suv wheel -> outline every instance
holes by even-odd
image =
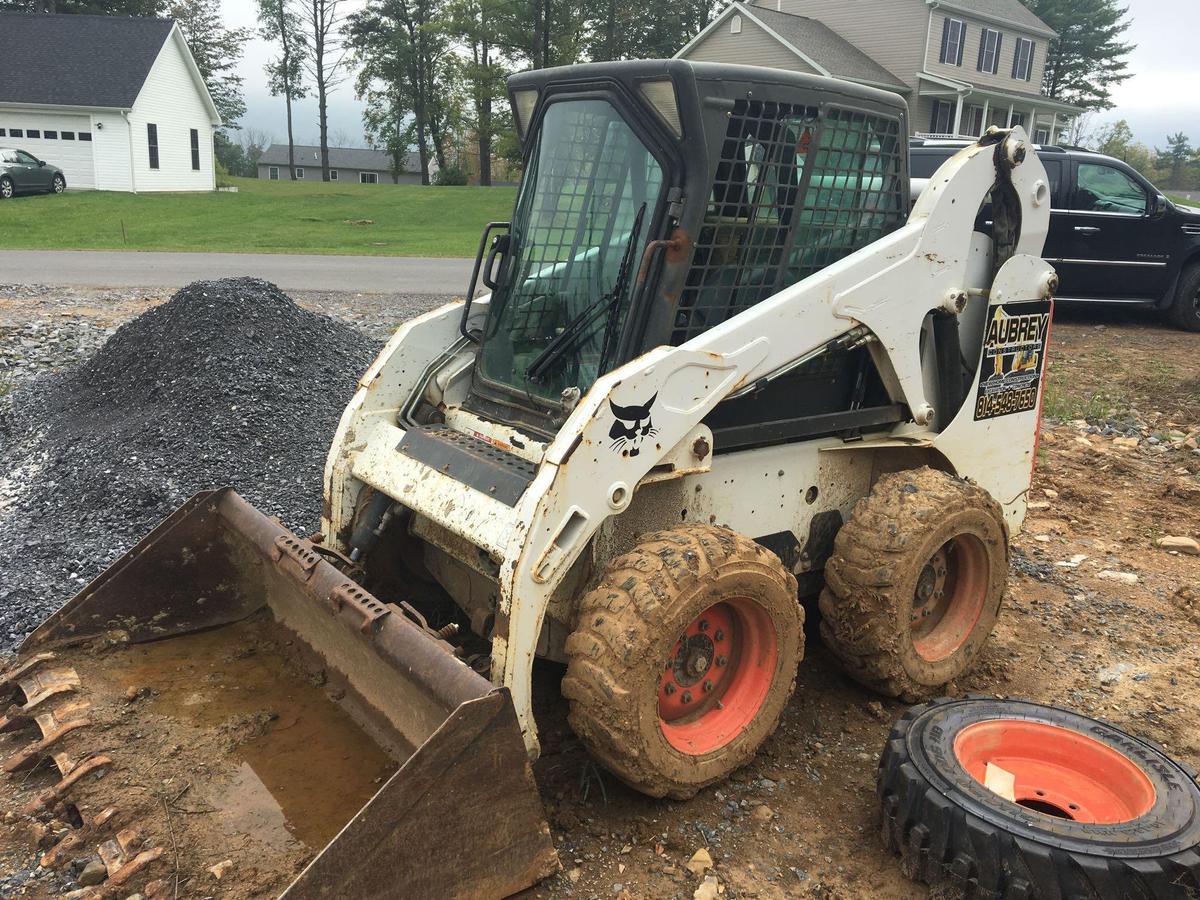
[[[1194,263],[1182,272],[1178,283],[1174,300],[1168,311],[1168,317],[1172,324],[1187,331],[1200,332],[1200,263]]]

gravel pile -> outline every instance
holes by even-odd
[[[231,484],[252,503],[303,535],[315,529],[319,519],[324,461],[335,426],[358,378],[378,350],[378,345],[349,326],[302,309],[273,285],[254,278],[190,284],[169,300],[124,325],[87,361],[61,374],[44,376],[17,386],[0,412],[0,607],[0,647],[11,647],[44,617],[197,490]]]

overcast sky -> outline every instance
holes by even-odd
[[[1166,134],[1184,130],[1195,144],[1200,144],[1200,48],[1200,0],[1126,0],[1133,22],[1127,38],[1138,45],[1130,58],[1131,78],[1114,90],[1115,109],[1094,115],[1089,122],[1090,128],[1121,118],[1127,119],[1138,141],[1164,148]],[[267,132],[278,141],[286,138],[286,124],[283,99],[269,96],[262,68],[276,50],[257,38],[248,45],[242,65],[248,111],[241,124]],[[362,104],[355,100],[351,77],[332,94],[329,103],[330,134],[348,137],[350,145],[365,146],[361,120]],[[294,105],[296,142],[316,144],[318,132],[316,102],[311,98]],[[256,26],[254,11],[257,5],[251,0],[222,0],[222,8],[228,26]],[[348,10],[362,6],[362,0],[342,0]]]

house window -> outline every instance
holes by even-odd
[[[742,31],[742,19],[740,15],[736,15],[731,18],[730,29],[731,34],[740,34]]]
[[[157,125],[152,123],[147,123],[147,133],[149,161],[149,168],[153,170],[159,169],[159,154]]]
[[[966,107],[964,111],[963,121],[961,126],[963,134],[976,137],[980,136],[983,131],[983,107],[972,105]]]
[[[273,166],[268,168],[268,176],[269,180],[279,180],[279,167]]]
[[[190,129],[190,143],[192,170],[200,171],[199,133],[197,129]]]
[[[339,174],[337,169],[330,169],[329,175],[330,181],[337,181],[339,178]]]
[[[78,140],[86,142],[92,142],[92,136],[90,132],[84,132],[82,131],[78,133]]]
[[[1019,126],[1023,126],[1025,123],[1025,114],[1022,112],[1018,112],[1014,111],[1011,115],[1010,123],[1010,127]]]
[[[50,140],[54,140],[58,138],[58,131],[46,130],[43,134],[44,139]]]
[[[304,179],[305,175],[305,171],[303,167],[295,167],[295,179]]]
[[[1042,128],[1036,128],[1034,134],[1034,144],[1047,145],[1049,142],[1049,133],[1048,129]]]
[[[76,137],[75,132],[71,131],[62,131],[60,134],[61,139],[65,141],[74,141]]]
[[[996,74],[998,70],[998,63],[1002,41],[1002,36],[1000,32],[985,28],[982,31],[979,55],[977,67],[980,72]]]
[[[41,137],[40,130],[34,129],[28,129],[26,132],[26,137],[32,139],[37,139]]]
[[[934,100],[930,128],[931,134],[951,134],[953,127],[955,104],[946,100]]]
[[[1033,58],[1034,52],[1034,41],[1018,37],[1015,48],[1012,71],[1012,78],[1027,81],[1031,80]]]
[[[378,177],[377,173],[371,172],[360,172],[360,183],[365,184],[376,184],[378,181]]]
[[[24,135],[23,129],[15,128],[10,130],[10,136],[16,138],[22,138]]]
[[[966,32],[965,25],[962,21],[950,18],[945,18],[944,23],[939,61],[948,65],[961,66]]]

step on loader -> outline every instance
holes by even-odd
[[[636,61],[540,70],[511,77],[508,86],[525,161],[511,222],[486,226],[467,298],[404,323],[362,378],[328,454],[321,533],[300,539],[225,488],[196,496],[35,631],[2,684],[10,698],[7,770],[22,772],[23,820],[52,866],[98,845],[107,872],[94,894],[216,889],[299,897],[498,897],[527,887],[558,868],[530,765],[540,752],[530,686],[535,656],[561,663],[570,724],[591,754],[615,776],[649,796],[686,798],[747,762],[780,722],[803,654],[805,599],[819,594],[820,635],[849,674],[877,692],[912,700],[932,695],[971,666],[995,622],[1004,593],[1009,534],[1022,523],[1035,451],[1055,274],[1040,257],[1050,212],[1047,178],[1022,129],[992,130],[944,164],[908,214],[907,109],[900,97],[860,85],[767,69],[670,61]]]

